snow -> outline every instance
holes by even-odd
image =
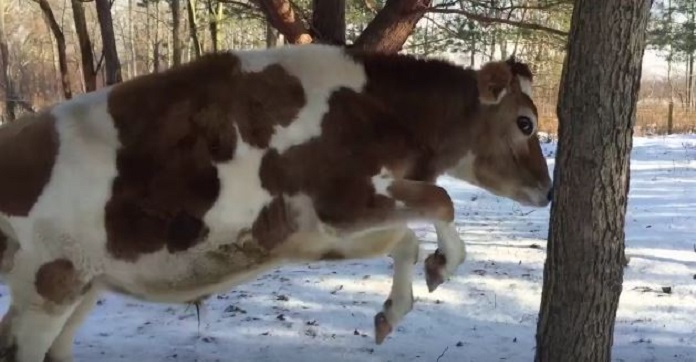
[[[232,291],[212,297],[201,310],[200,326],[194,306],[146,303],[111,294],[103,297],[77,335],[75,350],[77,361],[125,361],[132,358],[142,361],[322,361],[401,361],[532,361],[535,330],[541,291],[549,209],[526,208],[446,177],[439,181],[456,200],[458,226],[468,245],[468,259],[455,276],[430,295],[427,291],[420,262],[414,277],[415,308],[380,347],[373,343],[373,317],[389,293],[391,277],[390,258],[289,266],[267,274]],[[632,180],[627,219],[627,254],[630,258],[617,317],[613,361],[696,361],[696,186],[696,135],[665,137],[635,138],[632,159]],[[413,225],[424,240],[421,261],[434,247],[435,234],[431,225]],[[8,291],[3,285],[0,300],[3,312],[8,303]],[[554,142],[543,145],[553,167]],[[662,287],[671,287],[671,293],[662,292]]]

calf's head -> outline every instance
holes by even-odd
[[[477,71],[479,98],[481,109],[477,118],[472,121],[472,136],[467,154],[448,174],[483,188],[495,195],[512,199],[526,206],[544,207],[552,200],[552,184],[545,158],[542,153],[537,135],[538,115],[531,93],[533,76],[527,65],[512,58],[505,61],[487,63]]]

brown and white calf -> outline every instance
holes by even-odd
[[[391,295],[374,319],[378,344],[413,307],[411,274],[418,254],[418,239],[406,225],[412,221],[433,222],[438,232],[438,250],[426,259],[427,281],[431,291],[444,281],[465,258],[465,247],[453,226],[454,206],[445,189],[434,184],[438,176],[447,173],[499,195],[541,208],[550,202],[551,181],[536,135],[537,112],[530,95],[532,75],[527,66],[512,60],[488,63],[479,70],[465,69],[440,60],[426,60],[404,55],[369,54],[319,44],[262,50],[212,54],[174,69],[145,76],[74,98],[0,128],[0,232],[1,272],[11,291],[11,304],[0,326],[0,344],[6,360],[25,362],[72,361],[72,338],[101,291],[109,290],[152,301],[186,302],[227,290],[284,263],[391,256],[395,261]]]

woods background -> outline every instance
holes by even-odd
[[[485,61],[507,57],[512,54],[531,64],[536,75],[534,92],[542,118],[541,131],[556,133],[556,105],[565,45],[573,4],[572,0],[205,0],[0,0],[0,83],[2,122],[11,121],[24,112],[35,111],[51,103],[143,74],[160,71],[191,60],[203,53],[219,50],[273,47],[288,43],[322,42],[364,47],[387,52],[400,51],[412,54],[443,57],[464,65],[478,66]],[[696,0],[663,0],[655,3],[650,24],[649,48],[668,62],[667,76],[657,77],[644,72],[637,115],[636,134],[656,134],[696,131],[696,104],[694,68],[696,53]]]

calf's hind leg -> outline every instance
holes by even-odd
[[[18,253],[16,260],[15,267],[8,276],[8,280],[11,291],[11,305],[3,319],[0,329],[0,361],[9,362],[43,362],[49,349],[80,301],[85,283],[81,282],[78,274],[72,263],[66,259],[56,259],[36,267],[32,260]]]
[[[390,254],[393,260],[393,278],[391,290],[389,296],[383,305],[383,310],[375,315],[374,321],[375,329],[375,340],[377,344],[381,344],[394,327],[413,309],[414,304],[413,287],[413,272],[414,264],[418,261],[419,245],[419,241],[413,230],[407,229],[405,235],[396,245]]]
[[[54,341],[49,350],[46,357],[46,362],[73,362],[73,345],[75,334],[93,308],[99,296],[99,291],[97,287],[92,286],[85,294],[68,319],[62,329],[60,333]]]

